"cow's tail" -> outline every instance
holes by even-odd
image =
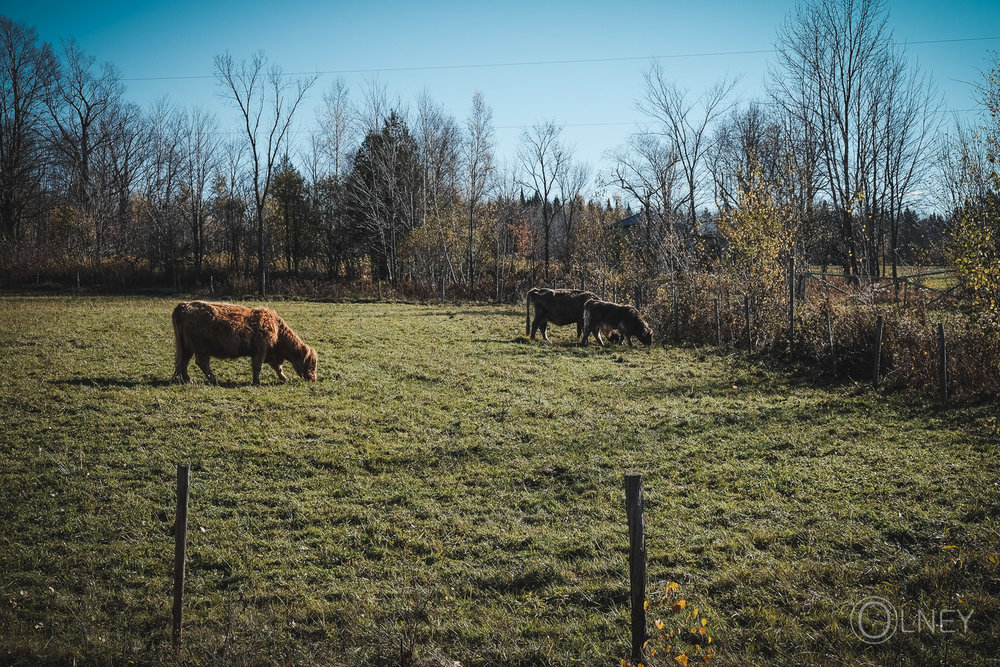
[[[536,290],[533,288],[527,292],[526,297],[526,337],[530,336],[531,323],[531,319],[530,315],[531,311],[531,307]]]
[[[590,299],[584,304],[583,315],[583,335],[585,340],[591,328],[591,306],[595,301],[594,299]]]

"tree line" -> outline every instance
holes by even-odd
[[[576,159],[554,120],[524,130],[514,156],[498,156],[491,108],[478,91],[463,118],[456,118],[424,93],[410,107],[375,80],[353,95],[341,78],[320,92],[315,77],[287,76],[260,51],[243,60],[221,53],[212,64],[218,88],[233,110],[226,122],[198,108],[180,109],[164,99],[143,110],[129,100],[116,68],[89,55],[71,38],[56,46],[41,41],[33,28],[0,16],[0,245],[0,268],[8,285],[67,280],[82,271],[94,285],[126,286],[144,283],[188,289],[216,282],[265,295],[275,279],[375,285],[421,296],[446,289],[476,298],[508,299],[530,283],[611,285],[640,302],[657,281],[725,264],[749,280],[779,280],[771,266],[796,257],[858,278],[897,276],[899,264],[944,262],[945,239],[955,217],[994,191],[988,140],[968,127],[942,134],[942,101],[933,83],[895,42],[882,0],[802,0],[779,29],[764,98],[736,100],[737,79],[725,79],[694,93],[677,86],[658,62],[648,66],[636,106],[648,121],[622,146],[607,151],[608,167],[597,172]],[[309,94],[319,92],[322,98],[313,128],[305,140],[292,138]]]

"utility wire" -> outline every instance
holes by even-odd
[[[581,64],[651,60],[748,55],[777,53],[775,48],[754,50],[702,52],[660,55],[555,60],[521,61],[491,63],[442,65],[331,70],[318,70],[306,72],[288,72],[284,76],[294,76],[340,74],[371,74],[397,72],[498,68],[574,64]],[[1000,35],[989,37],[977,37],[893,42],[902,46],[1000,40]],[[215,75],[177,75],[167,76],[126,77],[122,81],[192,80],[199,79],[214,79]]]

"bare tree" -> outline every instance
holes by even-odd
[[[478,90],[473,94],[472,108],[466,123],[466,134],[464,148],[466,187],[466,198],[469,210],[468,245],[468,276],[470,295],[475,291],[474,248],[474,237],[477,208],[489,189],[495,174],[494,157],[494,130],[492,120],[492,110],[486,103],[482,93]]]
[[[693,102],[689,98],[689,92],[666,80],[666,74],[661,64],[656,61],[644,75],[645,94],[638,104],[638,109],[661,125],[656,132],[666,140],[669,150],[676,158],[681,168],[687,188],[686,198],[688,223],[692,231],[697,231],[697,207],[699,203],[698,187],[702,180],[702,163],[709,145],[709,131],[713,123],[732,108],[729,98],[739,79],[725,79],[715,84]]]
[[[655,257],[658,264],[665,267],[672,274],[682,266],[686,256],[686,229],[679,229],[675,222],[686,217],[685,209],[686,201],[679,193],[683,176],[678,159],[667,141],[657,134],[641,132],[630,137],[628,144],[612,153],[613,165],[610,176],[606,180],[606,184],[617,188],[628,198],[638,203],[644,218],[644,240],[648,256]]]
[[[215,218],[221,223],[224,239],[223,243],[229,254],[229,270],[236,272],[240,270],[244,240],[247,236],[246,219],[249,198],[244,176],[247,150],[244,141],[228,141],[222,147],[222,154],[213,184],[213,197],[211,207]]]
[[[430,216],[434,219],[437,232],[438,254],[441,265],[436,269],[441,277],[448,273],[453,282],[457,282],[461,268],[460,260],[455,262],[453,255],[460,250],[454,240],[461,239],[461,223],[456,214],[460,155],[462,139],[460,130],[454,118],[433,101],[427,91],[423,91],[417,100],[417,140],[420,159],[422,198],[422,224],[427,224]]]
[[[937,194],[943,209],[953,214],[969,203],[983,200],[989,191],[991,185],[988,176],[994,167],[990,160],[986,137],[975,129],[956,121],[955,127],[946,135],[941,149],[940,168],[941,177],[940,190]]]
[[[556,204],[550,200],[570,158],[569,154],[559,141],[562,129],[551,120],[536,125],[522,133],[518,156],[522,171],[522,184],[533,189],[540,202],[544,243],[543,255],[544,261],[544,280],[549,281],[550,252],[552,223],[562,203]]]
[[[785,147],[782,143],[782,128],[759,102],[753,100],[744,108],[734,109],[725,121],[717,124],[710,152],[716,200],[722,208],[734,208],[743,195],[748,193],[751,182],[761,179],[768,184],[778,185],[785,177],[783,159]]]
[[[561,214],[563,238],[563,262],[568,271],[572,268],[575,256],[577,223],[585,206],[583,196],[584,190],[590,182],[591,172],[589,165],[582,163],[570,163],[558,183],[562,209]]]
[[[858,275],[861,265],[854,209],[865,193],[864,182],[874,156],[870,153],[871,127],[875,116],[873,107],[882,84],[880,78],[885,72],[887,49],[891,39],[887,26],[886,10],[882,0],[805,0],[797,5],[779,32],[776,65],[771,77],[775,98],[804,125],[815,129],[819,138],[820,156],[819,162],[825,189],[840,217],[840,234],[845,272]]]
[[[822,188],[838,215],[841,261],[846,273],[878,276],[887,237],[895,271],[895,249],[899,217],[914,189],[930,151],[938,99],[928,80],[906,64],[904,51],[894,47],[884,0],[801,0],[779,31],[776,63],[770,74],[772,95],[794,121],[816,138],[818,171]]]
[[[396,95],[390,96],[387,85],[376,76],[371,78],[366,77],[362,103],[355,110],[356,125],[361,133],[366,134],[372,131],[379,131],[383,126],[386,120],[394,113],[404,117],[402,100]]]
[[[894,284],[898,291],[898,249],[901,220],[905,209],[923,195],[918,185],[923,183],[930,172],[930,157],[937,147],[937,134],[940,127],[940,111],[944,103],[930,80],[915,67],[907,67],[902,52],[895,50],[890,54],[889,76],[883,79],[880,121],[873,133],[875,137],[873,173],[869,189],[876,196],[866,200],[862,209],[873,219],[886,220],[888,229],[888,252]],[[876,238],[870,241],[869,255],[875,258],[882,245],[883,226]]]
[[[357,138],[358,112],[351,103],[346,81],[339,76],[324,94],[323,103],[318,113],[320,128],[313,141],[317,158],[310,163],[316,165],[312,176],[313,206],[318,217],[317,221],[326,256],[327,271],[331,276],[337,274],[353,244],[345,215],[346,203],[344,186],[351,156],[356,148]],[[319,155],[323,156],[323,166],[327,173],[321,176]]]
[[[339,182],[342,178],[347,167],[351,150],[355,141],[356,128],[355,117],[357,113],[352,107],[346,81],[341,77],[337,77],[323,96],[323,104],[318,114],[322,146],[325,151],[329,169],[335,179]]]
[[[252,176],[257,242],[257,253],[260,294],[265,295],[268,258],[265,206],[282,143],[286,140],[295,113],[310,87],[315,83],[317,76],[294,78],[286,77],[278,67],[266,68],[267,61],[262,51],[258,51],[250,59],[236,63],[228,52],[215,57],[214,66],[216,79],[225,97],[237,107],[245,131]]]
[[[3,81],[0,91],[0,239],[15,241],[22,235],[21,222],[25,210],[37,195],[44,161],[43,139],[40,133],[46,113],[46,106],[53,96],[58,74],[58,66],[50,44],[39,42],[35,29],[0,16],[0,77]]]
[[[205,248],[205,228],[208,204],[206,194],[210,179],[218,167],[221,143],[217,131],[218,125],[215,117],[199,108],[195,108],[184,117],[183,129],[186,185],[189,192],[189,220],[195,272],[200,275]]]
[[[51,144],[60,162],[71,202],[78,207],[83,217],[89,221],[94,231],[93,256],[95,266],[99,266],[105,244],[105,220],[95,208],[94,196],[95,192],[92,170],[92,159],[96,151],[110,139],[103,130],[101,120],[119,103],[123,90],[117,71],[110,63],[106,63],[95,72],[96,59],[82,51],[73,39],[67,39],[63,41],[64,62],[56,93],[47,99],[51,118]]]
[[[492,224],[491,234],[494,247],[494,271],[495,299],[498,303],[503,301],[505,295],[504,284],[512,271],[513,265],[512,259],[517,249],[518,231],[528,227],[526,209],[523,197],[518,195],[521,186],[516,167],[505,164],[496,171],[494,183],[495,187],[490,203],[493,213],[490,217]]]
[[[154,259],[162,262],[172,278],[176,290],[180,287],[180,264],[184,246],[185,225],[181,201],[184,161],[182,142],[184,118],[181,112],[170,106],[162,97],[149,112],[149,132],[146,138],[149,154],[141,189],[144,217],[152,232],[155,251]]]
[[[100,145],[97,150],[103,164],[100,169],[105,186],[107,205],[113,207],[113,219],[116,227],[111,231],[111,246],[118,257],[136,257],[141,241],[138,226],[134,224],[132,205],[136,184],[149,158],[148,133],[149,129],[147,119],[136,104],[116,104],[101,120],[101,133],[107,137],[107,141]]]

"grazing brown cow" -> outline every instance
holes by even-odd
[[[596,300],[592,300],[585,303],[584,314],[584,323],[582,345],[586,345],[588,336],[592,333],[599,344],[604,345],[601,334],[616,331],[631,347],[633,335],[640,340],[644,345],[649,346],[652,340],[652,331],[648,324],[642,319],[637,309],[630,305],[624,305]]]
[[[254,385],[259,384],[261,367],[265,362],[272,366],[281,382],[287,381],[281,366],[285,360],[290,361],[300,377],[311,381],[316,379],[318,355],[314,349],[303,342],[274,311],[266,307],[252,308],[240,305],[194,301],[177,304],[172,314],[175,342],[175,381],[190,382],[187,368],[192,356],[211,384],[218,384],[210,365],[210,357],[224,358],[251,357]]]
[[[536,331],[540,330],[544,339],[549,342],[547,334],[547,326],[549,322],[559,325],[577,324],[577,338],[580,337],[583,327],[583,313],[584,305],[590,300],[597,299],[596,295],[587,291],[568,289],[532,288],[526,295],[526,335],[534,339]],[[535,318],[531,319],[531,305],[535,306]]]

